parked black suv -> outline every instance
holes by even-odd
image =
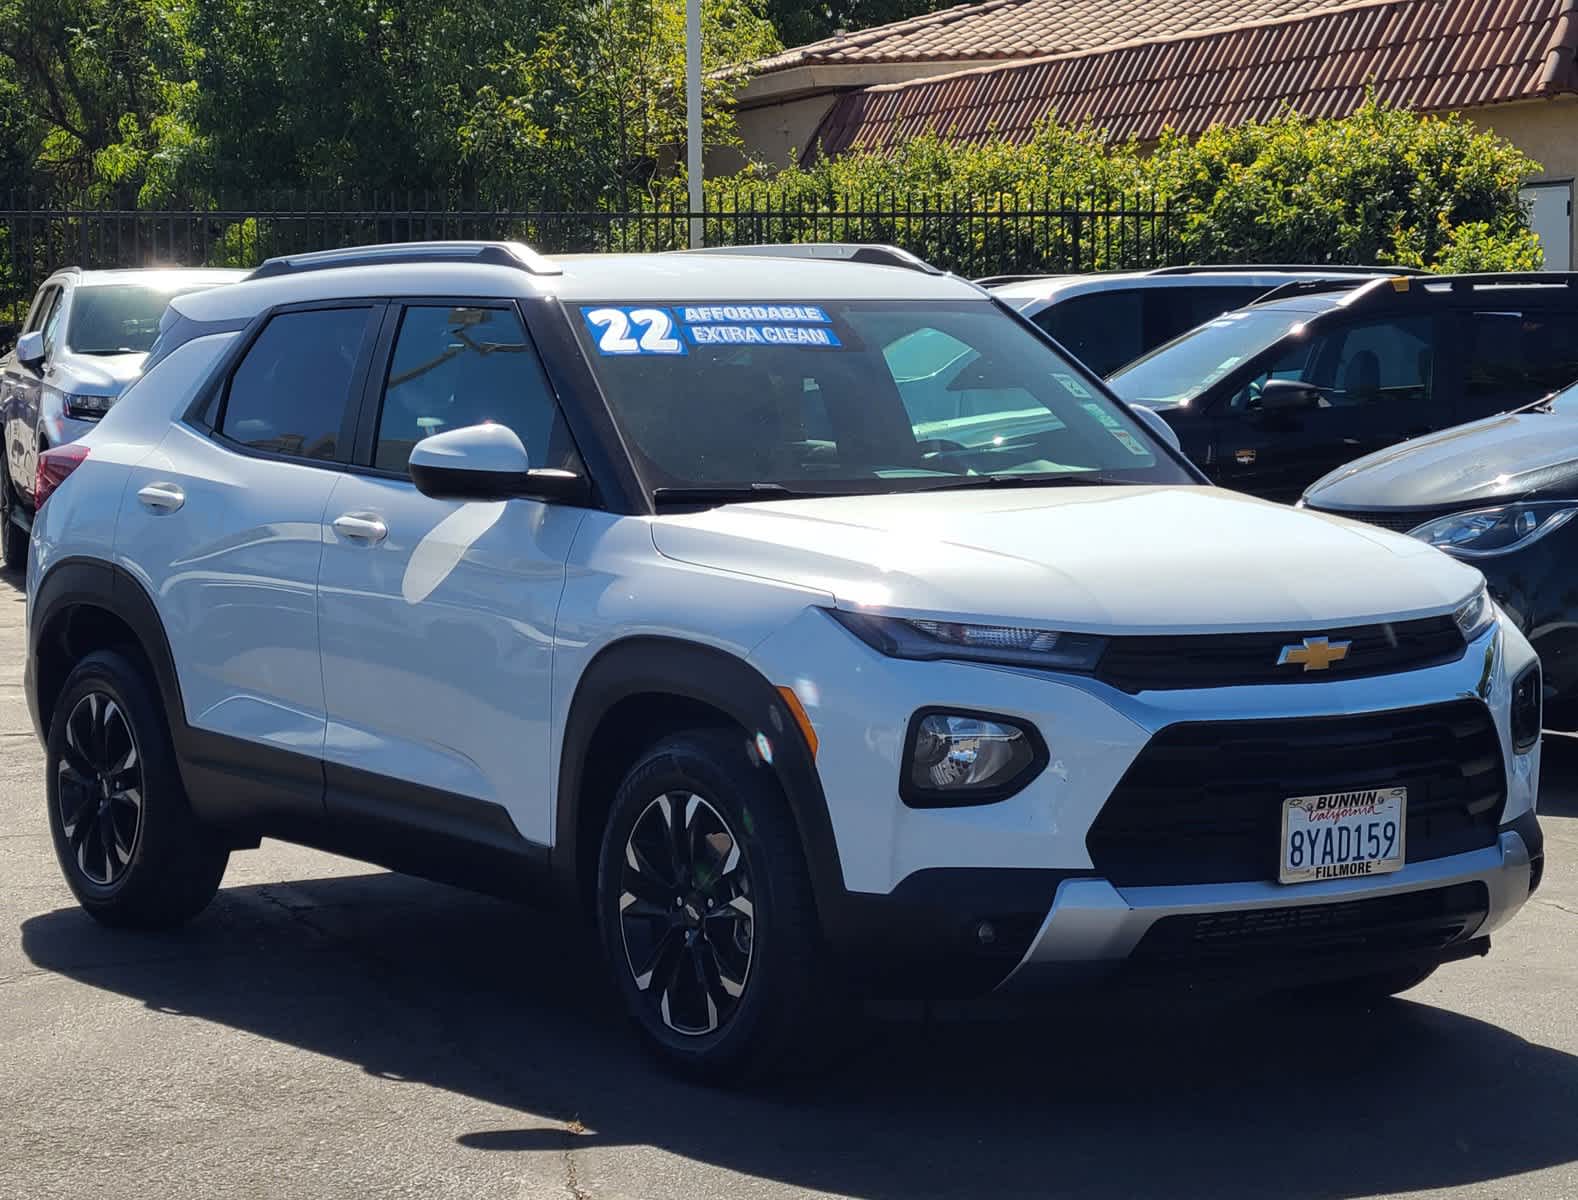
[[[1420,435],[1523,406],[1578,378],[1578,274],[1541,273],[1393,278],[1354,282],[1314,281],[1287,285],[1252,305],[1209,322],[1112,375],[1110,384],[1124,399],[1156,409],[1177,431],[1187,454],[1219,484],[1269,498],[1292,501],[1313,481],[1352,459]]]
[[[1291,282],[1384,277],[1393,273],[1384,267],[1247,265],[1168,266],[1144,271],[1067,275],[996,276],[976,281],[1005,303],[1040,326],[1093,371],[1106,376],[1166,342],[1226,312],[1244,306]]]

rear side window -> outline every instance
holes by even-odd
[[[1074,297],[1055,304],[1032,319],[1096,374],[1105,376],[1136,358],[1147,349],[1143,336],[1142,293],[1134,288]]]
[[[283,313],[272,318],[246,353],[231,378],[217,428],[225,437],[253,449],[325,461],[343,457],[345,430],[358,357],[364,344],[372,308],[359,307]]]
[[[1176,337],[1225,313],[1251,303],[1269,289],[1256,286],[1203,286],[1199,287],[1157,287],[1146,292],[1146,319],[1142,352],[1170,341]]]
[[[569,467],[569,439],[543,370],[517,313],[511,308],[437,305],[408,307],[403,314],[390,365],[379,420],[374,467],[403,473],[416,442],[435,433],[487,422],[505,424],[519,435],[534,466]]]
[[[1578,313],[1556,311],[1482,311],[1465,314],[1468,328],[1467,368],[1463,392],[1473,412],[1488,412],[1525,405],[1578,379]]]

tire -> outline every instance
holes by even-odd
[[[17,502],[17,493],[8,476],[0,479],[0,567],[9,571],[25,570],[29,544],[29,534],[14,522],[13,516]],[[0,463],[0,471],[6,471],[4,465]]]
[[[46,787],[51,831],[60,866],[81,907],[106,925],[149,929],[175,926],[200,913],[216,893],[228,861],[228,849],[194,819],[175,762],[166,717],[143,669],[121,652],[99,651],[86,656],[71,672],[55,707],[48,735]]]
[[[855,1006],[836,1012],[843,989],[823,946],[810,880],[792,815],[772,775],[749,758],[743,734],[700,729],[666,738],[652,747],[624,777],[613,803],[601,846],[596,897],[597,919],[607,961],[631,1019],[646,1046],[671,1070],[706,1083],[735,1084],[817,1064],[833,1040],[820,1035],[841,1014],[846,1029],[857,1021]],[[685,842],[664,842],[678,828],[698,852],[683,859]]]

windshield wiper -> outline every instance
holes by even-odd
[[[970,488],[1003,488],[1059,486],[1125,486],[1130,482],[1093,473],[1068,472],[1052,474],[1024,474],[998,473],[959,477],[927,486],[916,490],[925,491]]]
[[[772,500],[825,498],[839,494],[830,492],[796,491],[778,483],[755,482],[745,485],[662,487],[653,489],[653,500],[657,505],[715,504]]]

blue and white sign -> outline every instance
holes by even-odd
[[[676,306],[670,308],[609,306],[583,307],[580,313],[594,336],[598,354],[606,356],[651,355],[684,355],[688,346],[756,345],[813,349],[842,347],[827,311],[820,306],[798,303],[720,303]]]

